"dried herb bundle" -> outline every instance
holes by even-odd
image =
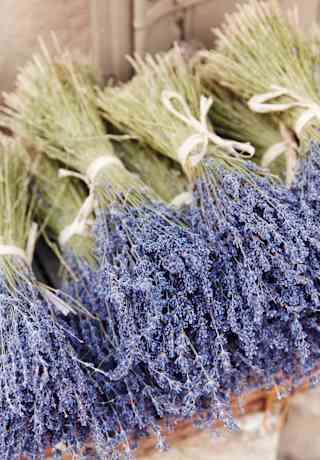
[[[295,131],[301,142],[317,135],[313,128],[319,125],[319,90],[317,74],[319,63],[319,54],[314,52],[314,48],[308,39],[298,27],[296,16],[287,17],[276,0],[265,1],[251,0],[246,4],[238,7],[236,12],[227,16],[224,24],[216,30],[217,40],[217,48],[207,53],[207,64],[203,69],[202,76],[209,86],[213,77],[213,85],[216,80],[230,89],[248,103],[251,109],[260,113],[270,113],[278,115],[289,128]]]
[[[148,56],[143,62],[139,57],[133,62],[136,74],[132,81],[120,88],[107,88],[100,96],[100,104],[105,116],[120,128],[180,163],[193,183],[193,204],[185,211],[191,213],[186,218],[194,234],[200,235],[209,251],[210,271],[209,282],[212,298],[207,307],[211,311],[216,345],[220,344],[223,373],[216,370],[215,379],[219,374],[223,380],[235,370],[227,365],[233,354],[228,351],[228,346],[234,346],[245,359],[248,366],[237,378],[238,382],[243,382],[241,376],[257,375],[261,385],[283,373],[297,381],[314,366],[319,349],[314,341],[314,334],[304,321],[313,310],[313,325],[318,311],[318,286],[316,281],[318,250],[311,233],[305,227],[294,205],[294,197],[289,190],[266,177],[264,172],[237,155],[237,148],[242,148],[250,153],[250,146],[211,136],[210,124],[204,118],[204,106],[208,101],[202,98],[197,76],[193,74],[177,48],[176,60],[159,54],[154,59]],[[201,340],[195,347],[200,356],[205,349],[204,362],[211,362],[209,356],[213,356],[215,352],[207,350]],[[296,316],[296,300],[301,295],[306,300],[300,315]],[[281,334],[281,342],[271,319],[275,319],[280,330],[288,330],[287,334]],[[234,332],[238,338],[237,344],[227,342]],[[301,283],[301,270],[302,266],[308,288]],[[267,355],[271,367],[265,362],[259,361],[259,349],[263,361]],[[295,330],[288,326],[284,326],[287,321],[295,325]],[[315,303],[308,301],[311,291]],[[218,276],[219,282],[215,283],[211,277]],[[167,100],[168,91],[174,107]],[[234,308],[234,321],[229,314]],[[259,328],[263,325],[266,332],[267,336]],[[228,389],[228,385],[224,380],[223,387]],[[202,112],[198,107],[202,99]],[[223,318],[222,322],[217,324],[218,318]],[[286,304],[286,313],[281,309]],[[208,138],[214,145],[208,145]],[[316,352],[309,354],[309,348]],[[209,159],[203,158],[207,152]],[[302,263],[297,265],[298,258]]]
[[[50,156],[90,177],[89,183],[91,204],[86,210],[85,219],[89,216],[88,210],[95,208],[97,216],[95,239],[95,249],[98,262],[96,272],[90,266],[72,290],[75,295],[80,292],[89,311],[99,312],[107,333],[108,340],[103,334],[101,347],[97,342],[90,342],[95,336],[87,335],[96,359],[93,372],[108,396],[113,391],[113,408],[119,419],[122,431],[138,437],[145,431],[154,431],[159,438],[159,444],[164,445],[156,417],[175,415],[179,418],[187,417],[195,412],[201,401],[202,384],[197,384],[199,393],[192,404],[188,402],[189,384],[183,375],[177,375],[177,382],[168,394],[168,379],[176,380],[174,375],[162,376],[154,360],[155,356],[161,355],[173,343],[166,340],[166,331],[162,332],[158,351],[153,344],[158,328],[164,330],[167,299],[175,300],[184,298],[191,304],[192,293],[199,291],[205,297],[209,266],[204,261],[206,251],[198,237],[190,232],[175,210],[163,204],[136,176],[129,173],[110,149],[104,157],[100,145],[88,151],[86,142],[77,142],[77,148],[71,146],[72,132],[80,132],[79,127],[69,132],[69,144],[65,148],[64,143],[69,127],[68,123],[60,124],[59,110],[51,111],[55,104],[42,106],[42,117],[32,116],[33,111],[39,110],[35,101],[45,93],[58,99],[60,94],[59,107],[64,114],[70,109],[70,118],[75,119],[73,111],[81,118],[81,123],[92,123],[85,115],[89,113],[99,119],[92,97],[92,87],[82,79],[81,71],[69,72],[70,62],[68,58],[63,67],[68,76],[67,82],[54,93],[50,93],[52,85],[57,89],[57,74],[53,73],[54,86],[48,78],[48,72],[42,73],[42,65],[37,67],[31,79],[36,87],[48,87],[46,91],[30,92],[30,76],[24,72],[17,93],[11,100],[18,100],[15,111],[10,111],[17,131],[30,141],[37,140],[37,147],[49,152]],[[172,338],[184,336],[185,320],[172,333]],[[89,156],[93,152],[92,161],[98,161],[92,178]],[[87,281],[90,292],[81,285],[83,280]],[[50,118],[49,137],[45,121]],[[192,382],[200,376],[194,369]],[[191,359],[198,359],[190,347]],[[205,370],[201,375],[201,379],[208,379]],[[215,398],[226,398],[221,391]],[[175,359],[172,355],[170,367],[174,366]],[[65,103],[69,96],[73,104]],[[59,133],[63,130],[65,135],[60,138]],[[62,243],[67,244],[70,239],[65,239]],[[53,63],[47,66],[52,71]]]
[[[101,402],[95,385],[80,364],[71,343],[69,334],[60,324],[57,319],[61,312],[68,313],[67,302],[36,280],[31,268],[31,252],[33,236],[31,221],[35,204],[29,202],[29,175],[23,159],[25,155],[22,147],[13,140],[1,139],[0,184],[0,223],[1,231],[0,281],[1,299],[0,332],[1,337],[0,350],[1,363],[0,370],[0,404],[1,410],[0,433],[0,452],[3,459],[16,458],[24,453],[29,459],[44,458],[44,449],[61,442],[75,451],[89,435],[98,442],[104,435],[104,423],[107,419],[107,410],[101,415]]]
[[[99,104],[105,117],[121,130],[128,132],[164,155],[178,162],[188,175],[193,174],[192,157],[200,144],[205,140],[207,130],[213,136],[212,128],[206,118],[209,109],[208,100],[201,98],[201,87],[197,74],[192,72],[191,67],[180,49],[176,47],[174,51],[163,55],[158,55],[154,58],[148,55],[144,61],[138,57],[131,61],[137,74],[130,82],[119,88],[106,88],[99,96]],[[253,153],[253,149],[247,145],[224,141],[221,149],[216,149],[216,155],[224,155],[225,149],[232,151],[237,148]],[[196,143],[189,148],[191,144],[186,145],[187,141]],[[218,147],[221,140],[215,137]],[[200,120],[203,126],[199,128]],[[196,139],[195,134],[200,134]]]
[[[230,397],[253,387],[267,388],[284,380],[294,386],[311,373],[319,361],[319,271],[320,249],[311,227],[298,213],[294,194],[242,156],[254,153],[251,144],[219,138],[207,118],[212,101],[203,96],[199,80],[177,47],[171,54],[134,60],[137,75],[131,82],[119,88],[109,88],[99,94],[99,104],[108,121],[179,164],[192,186],[192,203],[179,209],[167,206],[137,176],[130,174],[114,153],[110,139],[103,134],[91,80],[68,55],[61,55],[54,61],[48,56],[22,74],[16,95],[7,98],[13,125],[19,133],[68,167],[79,171],[89,185],[89,196],[74,219],[76,200],[66,207],[68,214],[60,220],[47,217],[53,232],[60,235],[63,226],[81,222],[83,231],[95,210],[96,220],[91,236],[97,265],[79,264],[79,279],[66,285],[67,292],[81,301],[99,321],[82,318],[76,327],[85,346],[77,348],[87,355],[87,370],[99,388],[99,396],[110,403],[106,405],[101,436],[108,439],[108,449],[123,441],[130,456],[131,440],[152,432],[157,435],[159,448],[166,448],[159,424],[159,418],[179,420],[197,416],[201,425],[210,426],[220,419],[230,428],[235,427],[231,412]],[[55,213],[59,210],[54,204],[54,183],[49,172],[45,200],[53,200],[50,210]],[[72,243],[77,230],[60,242],[79,258],[78,246]],[[59,101],[48,105],[48,94]],[[86,136],[79,136],[84,124]],[[81,231],[81,237],[88,238],[87,232]]]
[[[319,107],[320,98],[318,68],[319,70],[318,31],[311,39],[299,29],[297,15],[287,17],[276,0],[263,2],[252,0],[227,17],[224,25],[217,31],[217,49],[206,53],[207,64],[202,67],[202,77],[208,87],[218,81],[247,103],[250,109],[270,119],[270,114],[277,117],[282,124],[294,132],[300,142],[299,155],[296,159],[292,150],[290,173],[287,177],[287,183],[292,185],[293,196],[295,196],[297,209],[315,229],[318,223],[319,205],[315,197],[318,185],[317,174],[320,165],[317,157],[319,138]],[[301,161],[297,162],[298,157]]]
[[[218,134],[223,137],[232,138],[240,142],[250,142],[255,148],[255,154],[252,160],[264,167],[268,168],[276,175],[278,175],[289,184],[292,180],[295,172],[294,168],[298,147],[292,133],[282,123],[271,117],[251,111],[247,104],[232,92],[216,83],[215,85],[210,85],[209,93],[213,98],[214,102],[210,114],[211,120]]]

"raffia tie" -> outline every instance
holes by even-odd
[[[13,245],[0,245],[0,256],[15,256],[21,258],[27,265],[31,266],[33,258],[37,237],[37,233],[38,227],[36,223],[32,223],[28,237],[27,246],[25,250],[17,246]]]
[[[286,182],[287,186],[291,186],[294,179],[297,167],[298,159],[298,146],[293,136],[291,131],[281,123],[280,126],[280,132],[284,141],[275,144],[268,148],[264,154],[262,158],[261,166],[268,167],[278,158],[282,155],[285,155],[286,161]]]
[[[186,101],[181,94],[174,91],[166,90],[162,92],[162,102],[166,109],[177,118],[195,130],[195,134],[190,135],[182,144],[179,148],[178,153],[178,161],[186,171],[189,161],[194,168],[206,155],[209,142],[223,149],[233,156],[239,157],[244,152],[251,157],[255,152],[254,147],[249,143],[244,143],[222,138],[209,129],[207,121],[209,111],[213,103],[213,98],[202,96],[200,98],[200,115],[199,119],[194,117]],[[174,99],[181,106],[181,110],[177,110],[173,104]],[[195,150],[197,146],[201,146],[200,151]]]
[[[190,192],[182,192],[182,193],[176,196],[170,203],[171,206],[178,207],[178,208],[183,206],[186,205],[190,205],[192,202],[192,193]]]
[[[300,108],[305,109],[301,115],[296,121],[294,129],[295,133],[299,136],[306,125],[309,122],[314,118],[318,118],[320,121],[320,105],[311,101],[306,100],[298,94],[285,88],[280,86],[272,85],[270,92],[265,93],[253,96],[248,103],[249,108],[254,112],[261,113],[281,112],[289,110],[293,108]],[[294,102],[284,103],[277,103],[272,101],[282,96],[286,96],[292,99]]]
[[[59,242],[61,246],[66,245],[74,235],[84,236],[88,234],[88,229],[91,225],[90,217],[95,207],[95,203],[94,182],[100,171],[111,165],[122,165],[121,161],[117,158],[113,156],[104,155],[94,160],[87,170],[85,175],[80,174],[69,170],[63,169],[59,169],[59,177],[74,177],[83,180],[88,186],[89,190],[89,194],[72,223],[63,229],[59,236]]]
[[[21,259],[30,267],[31,267],[33,259],[36,242],[37,238],[38,226],[36,223],[32,223],[28,237],[27,246],[25,250],[17,246],[13,245],[0,245],[0,256],[12,256],[17,257]],[[70,313],[74,313],[76,311],[68,304],[45,285],[38,281],[34,281],[39,290],[46,299],[50,303],[55,306],[58,311],[66,316]]]

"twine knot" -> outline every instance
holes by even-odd
[[[266,113],[287,111],[293,108],[301,108],[305,110],[298,118],[295,124],[294,131],[299,136],[306,124],[314,118],[318,118],[320,121],[320,105],[310,100],[311,101],[305,99],[295,92],[283,87],[275,85],[271,85],[271,91],[266,93],[255,95],[249,100],[248,105],[251,110],[258,113]],[[287,96],[293,100],[293,102],[283,103],[277,103],[271,101],[283,96]]]
[[[250,157],[254,155],[255,151],[254,147],[249,143],[244,143],[232,140],[224,139],[219,136],[213,131],[209,129],[207,120],[210,109],[213,103],[213,99],[202,95],[200,98],[200,115],[199,119],[194,117],[186,101],[182,95],[174,91],[166,90],[162,92],[162,102],[166,109],[176,117],[187,125],[193,128],[197,132],[187,138],[180,147],[178,151],[178,160],[185,170],[189,161],[194,168],[206,155],[209,142],[225,150],[233,156],[239,157],[242,152],[246,152]],[[180,104],[181,110],[176,109],[173,104],[174,99]],[[201,151],[195,151],[195,147],[202,145]]]
[[[89,166],[85,174],[84,175],[76,172],[65,169],[59,169],[59,178],[72,177],[77,178],[86,183],[89,189],[89,194],[82,205],[77,215],[71,224],[63,229],[59,236],[59,245],[64,246],[76,235],[83,236],[87,236],[89,230],[92,226],[92,221],[90,217],[95,208],[95,180],[101,170],[111,165],[115,165],[122,166],[121,160],[112,155],[105,155],[95,159]]]
[[[34,222],[33,222],[30,229],[28,237],[26,249],[23,249],[15,245],[8,245],[0,244],[0,256],[16,256],[22,259],[27,265],[31,266],[33,258],[37,237],[38,225]]]

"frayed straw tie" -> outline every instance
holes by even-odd
[[[193,128],[197,132],[185,140],[178,150],[178,160],[184,169],[187,170],[189,161],[194,168],[204,158],[207,153],[207,149],[210,142],[226,151],[233,156],[240,156],[242,152],[246,152],[250,157],[254,155],[255,151],[254,147],[249,143],[243,143],[232,140],[224,139],[219,136],[208,128],[207,120],[209,112],[213,103],[213,98],[202,96],[200,98],[200,116],[199,120],[193,116],[189,107],[182,95],[174,91],[166,90],[162,92],[162,102],[168,111],[187,125]],[[181,111],[177,110],[172,103],[175,99],[181,106]],[[195,148],[200,145],[202,146],[200,152]]]
[[[293,108],[301,108],[306,110],[298,117],[294,127],[294,130],[298,137],[299,137],[304,127],[314,118],[318,118],[320,121],[320,106],[312,101],[307,101],[302,98],[296,93],[280,86],[273,85],[270,92],[253,96],[248,103],[249,108],[254,112],[262,114],[287,111]],[[286,178],[287,185],[290,186],[294,178],[297,162],[297,154],[296,156],[297,147],[291,142],[281,142],[270,147],[264,155],[262,162],[262,166],[268,166],[280,156],[284,153],[286,154],[287,167]],[[282,96],[286,96],[292,99],[294,102],[286,103],[271,103],[272,100]]]
[[[21,259],[29,266],[31,266],[33,258],[34,251],[37,237],[37,231],[38,227],[36,223],[33,223],[31,227],[28,239],[27,246],[26,250],[14,245],[4,245],[0,244],[0,256],[15,256]]]
[[[195,168],[200,161],[206,156],[209,142],[219,147],[227,152],[231,155],[237,157],[242,156],[243,151],[246,153],[245,158],[252,157],[255,152],[255,148],[249,143],[244,143],[232,140],[224,139],[219,136],[213,131],[209,129],[207,122],[208,115],[213,103],[213,98],[202,96],[200,98],[200,116],[199,120],[193,116],[189,107],[182,95],[174,91],[166,90],[162,92],[162,102],[166,109],[177,118],[194,129],[196,133],[189,136],[182,144],[179,148],[177,155],[177,159],[183,168],[187,175],[189,175],[189,166]],[[192,200],[191,194],[185,192],[176,197],[170,204],[180,207],[185,204],[189,204]],[[175,108],[173,104],[174,99],[182,106],[180,111]],[[195,147],[202,146],[200,151]]]
[[[94,182],[100,171],[111,165],[116,165],[121,166],[122,164],[120,160],[112,156],[101,156],[94,160],[87,170],[85,175],[64,169],[59,169],[59,177],[74,177],[83,180],[88,186],[89,190],[89,194],[80,209],[78,214],[72,223],[68,226],[60,233],[59,240],[60,245],[62,246],[66,245],[74,235],[84,236],[88,234],[88,227],[91,224],[90,217],[95,207]]]
[[[312,101],[305,100],[296,93],[280,86],[273,85],[270,92],[253,96],[248,103],[249,108],[254,112],[264,114],[262,113],[280,112],[289,110],[293,108],[301,108],[305,110],[298,119],[295,124],[294,130],[298,137],[301,133],[301,132],[308,122],[317,117],[320,121],[320,106]],[[276,103],[268,102],[283,96],[287,96],[294,101],[290,103]]]
[[[263,155],[261,163],[262,166],[268,168],[279,157],[284,154],[286,159],[286,183],[289,188],[291,186],[295,177],[298,159],[298,146],[296,142],[290,134],[291,134],[288,129],[286,129],[281,123],[280,127],[280,131],[282,136],[285,140],[282,142],[277,143],[268,148]]]

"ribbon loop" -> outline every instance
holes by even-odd
[[[299,102],[283,103],[275,103],[269,102],[282,96],[292,96],[289,91],[284,88],[276,86],[271,86],[272,90],[270,92],[253,96],[248,103],[249,108],[254,112],[259,113],[266,113],[284,111],[291,109],[291,108],[299,106],[301,104]]]
[[[273,85],[270,92],[256,95],[251,98],[248,102],[249,108],[254,112],[263,114],[267,113],[288,111],[293,108],[301,108],[306,110],[298,117],[294,129],[295,133],[299,136],[306,125],[308,123],[314,118],[320,119],[320,105],[318,104],[303,98],[298,94],[283,87]],[[286,96],[293,100],[293,102],[283,103],[271,102],[276,99],[282,96]]]
[[[194,168],[205,156],[207,152],[209,142],[215,144],[234,156],[239,156],[242,152],[246,152],[249,156],[253,156],[255,152],[254,148],[251,144],[239,142],[222,138],[208,128],[208,115],[213,103],[212,97],[200,96],[200,115],[198,119],[193,116],[189,107],[182,95],[174,91],[164,90],[162,93],[162,103],[167,110],[177,118],[195,130],[195,134],[190,135],[182,144],[177,152],[178,160],[186,171],[189,161]],[[175,108],[173,104],[174,99],[182,106],[180,111]],[[195,153],[195,148],[200,145],[202,146],[200,150]]]
[[[32,263],[37,236],[38,225],[34,221],[31,226],[27,242],[26,250],[14,245],[4,245],[0,244],[0,256],[16,256],[22,259],[27,265],[31,266]]]
[[[104,169],[112,165],[121,166],[123,162],[113,155],[106,154],[98,157],[89,165],[85,175],[65,169],[59,169],[59,177],[63,178],[68,177],[73,177],[81,180],[86,183],[89,189],[89,194],[79,210],[78,214],[75,218],[72,223],[63,229],[59,236],[59,244],[64,247],[75,235],[84,236],[88,235],[88,232],[92,225],[92,221],[90,221],[90,215],[94,212],[95,203],[94,182],[99,173]]]

